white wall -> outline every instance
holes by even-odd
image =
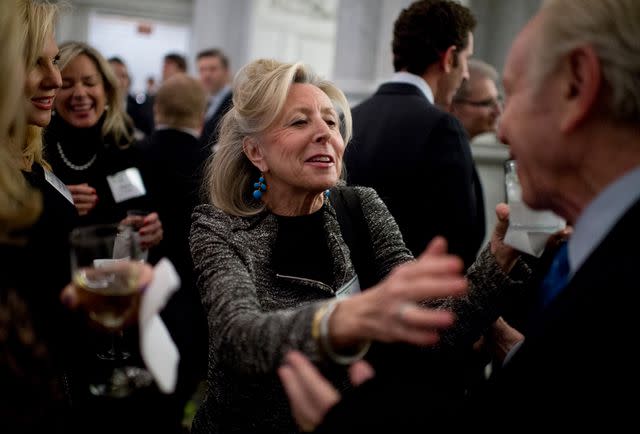
[[[131,18],[114,15],[101,14],[96,12],[90,12],[89,16],[88,37],[88,42],[96,48],[107,58],[114,56],[121,57],[127,65],[132,82],[131,91],[135,93],[144,92],[146,85],[146,78],[152,76],[156,79],[156,83],[160,83],[163,56],[169,52],[176,52],[186,55],[189,49],[190,37],[190,26],[183,24]],[[151,27],[151,32],[147,34],[138,32],[138,26],[141,22]]]

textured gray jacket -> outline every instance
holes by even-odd
[[[311,325],[313,314],[323,301],[334,296],[334,291],[353,278],[355,273],[333,208],[327,201],[322,209],[333,265],[334,280],[332,286],[306,279],[276,275],[272,268],[272,251],[278,232],[276,217],[266,211],[251,217],[231,216],[210,205],[201,205],[194,210],[190,240],[197,281],[209,323],[209,348],[208,393],[194,421],[193,433],[283,433],[296,432],[285,395],[279,383],[276,371],[284,354],[291,349],[300,350],[323,368],[323,372],[340,388],[345,377],[342,369],[326,362],[311,336]],[[474,337],[497,316],[497,301],[514,283],[499,268],[486,248],[469,272],[470,288],[468,297],[440,301],[439,305],[455,310],[459,321],[443,338],[444,342],[454,342],[474,330]],[[371,237],[379,279],[384,278],[396,265],[414,259],[403,243],[397,224],[373,189],[356,187]]]

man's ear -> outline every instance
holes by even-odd
[[[562,96],[565,105],[561,120],[560,127],[563,132],[571,131],[579,124],[594,110],[602,83],[602,72],[600,63],[592,46],[577,47],[566,56],[564,67],[560,69],[562,84]]]
[[[451,45],[453,46],[449,46],[442,56],[440,60],[442,70],[446,73],[449,74],[453,69],[456,65],[456,61],[455,57],[457,53],[457,49],[455,45]]]
[[[257,168],[262,172],[268,172],[268,167],[264,158],[263,152],[261,147],[258,141],[252,137],[248,136],[243,139],[243,152],[256,168]]]

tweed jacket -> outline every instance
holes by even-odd
[[[280,385],[276,372],[283,356],[289,349],[298,349],[319,365],[324,374],[339,388],[346,376],[343,370],[325,360],[311,336],[312,317],[323,301],[335,296],[335,291],[353,278],[355,272],[333,208],[327,200],[321,210],[333,265],[333,285],[296,277],[277,275],[272,267],[273,249],[278,233],[277,218],[267,211],[248,217],[231,216],[210,205],[200,205],[194,211],[190,242],[198,285],[209,324],[208,393],[194,421],[192,432],[227,433],[296,433],[286,397]],[[452,342],[482,333],[479,324],[488,325],[497,315],[497,300],[516,283],[502,272],[488,252],[484,252],[468,274],[472,289],[467,297],[439,301],[441,306],[455,310],[460,321],[443,338],[443,342]],[[371,240],[378,277],[382,279],[397,265],[413,259],[393,218],[374,190],[362,187],[354,187],[360,199]],[[467,326],[477,330],[469,334]]]

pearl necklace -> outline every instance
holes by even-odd
[[[77,171],[82,171],[87,169],[93,165],[97,157],[96,153],[87,163],[80,165],[73,164],[65,155],[63,151],[62,147],[58,141],[56,144],[56,146],[59,154],[65,164],[70,168]]]

